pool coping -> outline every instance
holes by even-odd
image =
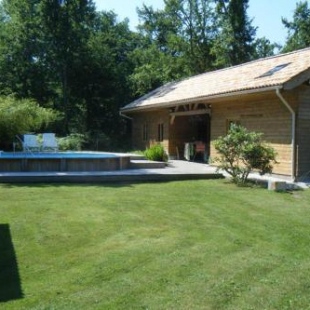
[[[116,182],[162,181],[184,180],[203,179],[209,179],[224,178],[223,174],[216,172],[216,168],[202,163],[197,163],[182,161],[169,161],[165,167],[155,168],[151,166],[148,168],[128,169],[111,171],[77,172],[0,172],[0,183],[93,183]]]
[[[114,183],[155,182],[159,181],[161,182],[189,180],[203,180],[225,178],[229,177],[224,171],[218,172],[216,167],[205,163],[190,162],[181,160],[170,160],[164,168],[150,168],[128,169],[111,171],[89,172],[90,171],[82,172],[16,172],[12,173],[8,172],[0,172],[0,183],[90,183]],[[250,176],[251,179],[266,183],[270,181],[283,181],[289,184],[294,184],[299,188],[306,189],[310,187],[310,179],[306,179],[301,182],[293,182],[289,177],[269,174],[262,176],[256,173],[251,173]]]

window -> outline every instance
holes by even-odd
[[[144,122],[142,131],[143,137],[143,141],[148,141],[148,125],[149,124],[145,123]]]
[[[162,123],[158,124],[158,130],[157,141],[161,142],[162,140],[163,142],[164,136],[164,125],[165,124]]]

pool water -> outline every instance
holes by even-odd
[[[5,158],[111,158],[121,156],[120,154],[103,152],[76,152],[71,151],[67,152],[31,152],[33,153],[27,152],[0,152],[0,157]]]

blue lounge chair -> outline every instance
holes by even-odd
[[[54,133],[43,133],[42,138],[43,138],[42,147],[42,151],[58,151],[58,144]]]

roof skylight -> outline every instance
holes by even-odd
[[[257,77],[260,78],[270,76],[271,76],[277,72],[288,66],[291,63],[286,63],[284,64],[278,65],[273,68],[269,70],[263,74]]]

